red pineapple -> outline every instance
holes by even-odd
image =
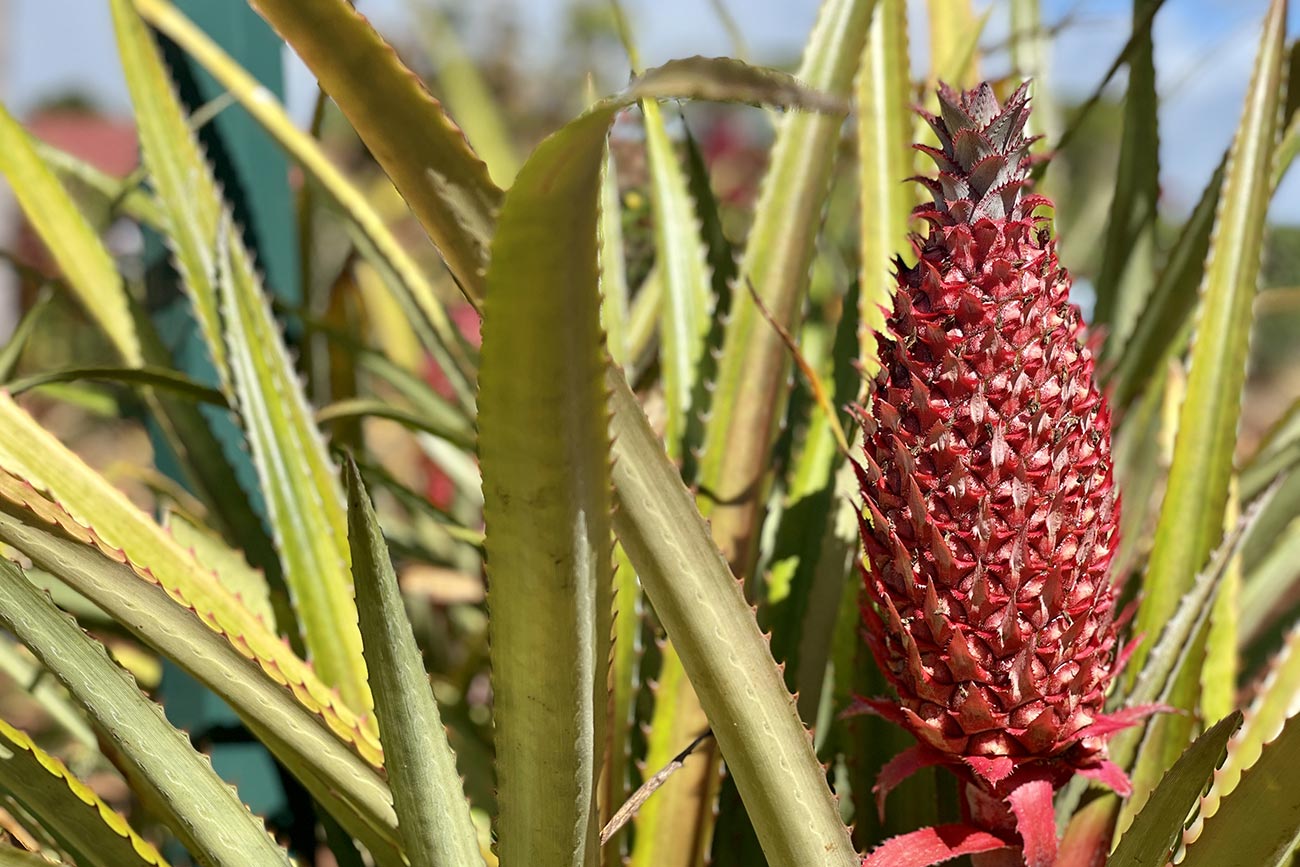
[[[1106,737],[1149,710],[1103,715],[1106,690],[1116,671],[1115,587],[1107,575],[1118,540],[1119,503],[1112,480],[1109,410],[1096,384],[1079,311],[1069,301],[1070,280],[1035,209],[1051,202],[1028,192],[1027,85],[1000,106],[988,84],[962,94],[940,87],[941,116],[924,114],[942,147],[917,146],[939,166],[938,179],[917,178],[935,198],[914,213],[929,225],[927,237],[915,239],[919,261],[913,268],[898,264],[898,286],[869,406],[860,410],[865,450],[857,471],[865,507],[860,526],[866,554],[864,619],[868,646],[899,698],[862,700],[860,707],[897,722],[919,741],[883,768],[876,790],[879,799],[913,770],[930,765],[946,765],[965,781],[968,824],[926,829],[887,842],[864,863],[924,866],[959,855],[1001,849],[1034,867],[1055,861],[1052,794],[1078,772],[1127,794],[1128,780],[1106,757]]]

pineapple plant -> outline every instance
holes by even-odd
[[[979,867],[1287,866],[1296,841],[1297,789],[1285,778],[1300,760],[1296,446],[1300,407],[1282,412],[1255,450],[1237,446],[1254,293],[1269,201],[1300,146],[1285,38],[1287,0],[1271,0],[1233,148],[1172,240],[1157,230],[1154,3],[1135,3],[1118,172],[1087,161],[1082,121],[1048,111],[1043,75],[1050,35],[1035,1],[1009,3],[1013,39],[998,60],[972,2],[930,3],[930,70],[913,81],[905,0],[824,0],[795,75],[724,58],[690,58],[643,71],[628,16],[610,16],[635,72],[524,150],[443,17],[431,11],[433,72],[428,88],[347,0],[257,0],[253,8],[320,81],[321,110],[374,158],[342,162],[170,0],[107,0],[139,131],[141,170],[120,182],[45,144],[0,109],[0,171],[57,269],[50,292],[104,338],[110,361],[47,338],[38,304],[0,352],[0,619],[0,668],[0,863],[114,867],[140,864],[614,867],[922,867],[969,855]],[[304,252],[348,241],[345,257],[303,261],[306,305],[270,304],[260,260],[197,132],[235,104],[299,167]],[[289,809],[307,842],[266,821],[154,703],[156,659],[173,662],[223,701],[299,789]],[[134,267],[115,260],[100,233],[123,216],[164,239],[210,378],[184,369]],[[738,124],[702,141],[685,100],[773,105],[774,137],[727,168],[747,194],[723,201],[709,155],[736,153]],[[66,428],[71,403],[123,430],[147,416],[172,459],[136,455],[127,471],[99,469]],[[169,63],[182,53],[220,87],[211,104],[195,104]],[[1062,260],[1095,290],[1087,339]],[[641,251],[622,235],[630,212],[651,229]],[[939,173],[913,185],[915,140]],[[1041,172],[1061,211],[1030,188]],[[480,345],[457,325],[482,322]],[[1002,58],[1014,73],[983,81]]]
[[[917,178],[934,197],[914,212],[929,228],[916,242],[917,264],[897,263],[898,286],[867,408],[858,409],[864,436],[863,460],[854,464],[864,504],[860,527],[865,549],[866,637],[876,662],[897,691],[899,700],[864,699],[861,706],[905,727],[919,742],[886,764],[876,790],[881,801],[909,772],[942,763],[966,782],[966,807],[973,827],[1020,839],[1028,865],[1053,864],[1056,846],[1051,796],[1076,774],[1101,781],[1123,796],[1131,793],[1127,777],[1105,754],[1108,735],[1141,719],[1149,707],[1105,713],[1105,698],[1117,668],[1116,585],[1109,571],[1118,543],[1119,505],[1113,477],[1109,407],[1094,377],[1094,362],[1045,218],[1035,213],[1051,201],[1031,193],[1028,83],[1020,86],[1001,106],[986,82],[962,94],[941,85],[939,115],[921,112],[941,146],[917,145],[938,167],[938,177]],[[890,864],[887,850],[869,863]]]

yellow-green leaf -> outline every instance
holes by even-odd
[[[892,273],[894,257],[908,253],[908,223],[915,197],[905,179],[912,174],[910,95],[911,87],[907,32],[907,5],[905,0],[879,0],[873,17],[857,83],[859,160],[861,167],[861,222],[862,228],[860,294],[861,361],[865,379],[873,378],[878,368],[876,335],[885,328],[885,310],[892,306],[895,281]]]
[[[1187,392],[1181,411],[1172,466],[1143,588],[1144,596],[1135,624],[1136,633],[1147,636],[1130,663],[1133,671],[1140,670],[1154,633],[1169,618],[1177,602],[1222,535],[1244,381],[1252,305],[1259,266],[1263,227],[1271,188],[1272,162],[1280,97],[1286,0],[1274,0],[1269,10],[1243,117],[1232,147],[1205,278],[1190,363]]]
[[[31,584],[14,564],[0,559],[0,621],[55,674],[115,745],[118,757],[134,771],[133,780],[151,795],[165,822],[199,860],[215,867],[255,867],[290,864],[288,854],[273,841],[260,820],[253,817],[232,788],[217,776],[207,758],[199,755],[186,736],[168,724],[160,708],[141,693],[129,676],[110,660],[104,648],[86,635],[77,624]]]
[[[0,720],[0,788],[17,801],[53,836],[61,847],[86,867],[122,867],[126,865],[153,865],[167,867],[167,863],[151,844],[140,836],[125,819],[107,804],[88,786],[68,770],[62,761],[44,751],[25,733]]]
[[[500,817],[499,852],[504,863],[589,867],[599,863],[597,789],[603,752],[612,602],[608,407],[603,375],[606,363],[599,317],[597,232],[600,174],[606,133],[617,103],[600,105],[543,142],[524,165],[503,204],[488,269],[479,396],[479,457],[482,466]]]
[[[226,219],[219,240],[217,288],[232,385],[268,508],[268,515],[308,652],[323,680],[339,689],[344,701],[365,713],[372,707],[353,598],[343,493],[335,470],[289,358],[267,300],[241,239]]]
[[[355,463],[349,458],[345,466],[348,492],[348,532],[364,648],[373,679],[378,723],[388,759],[389,777],[403,845],[411,863],[439,867],[470,867],[483,861],[456,765],[407,615],[384,537]]]

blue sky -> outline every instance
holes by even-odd
[[[1257,41],[1258,27],[1266,6],[1265,0],[1167,0],[1156,21],[1158,86],[1162,99],[1161,135],[1162,187],[1168,208],[1178,213],[1193,204],[1237,123]],[[9,0],[11,19],[8,28],[10,67],[0,75],[0,93],[19,112],[48,95],[73,88],[86,89],[111,109],[126,110],[127,99],[116,61],[107,4],[96,0]],[[1126,40],[1131,4],[1126,0],[1043,0],[1048,25],[1066,20],[1052,46],[1048,85],[1061,94],[1079,96],[1090,93]],[[676,56],[729,53],[729,39],[705,0],[625,0],[648,65]],[[793,56],[806,36],[816,14],[817,0],[728,0],[756,60],[771,61]],[[527,18],[536,52],[557,43],[566,0],[476,0],[477,6],[520,10]],[[358,5],[383,30],[400,33],[413,0],[359,0]],[[311,74],[290,58],[288,103],[300,118],[313,93]],[[1300,172],[1294,172],[1274,201],[1273,217],[1300,223]],[[1002,43],[1009,29],[1006,0],[976,0],[977,7],[994,9],[983,39],[984,44]],[[919,26],[913,34],[914,61],[924,63],[925,31]],[[1299,23],[1293,15],[1290,29],[1293,36]]]

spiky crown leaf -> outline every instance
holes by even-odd
[[[913,177],[933,194],[935,203],[917,208],[917,215],[942,224],[962,223],[973,224],[982,219],[1026,219],[1034,207],[1047,201],[1042,197],[1022,195],[1029,184],[1030,148],[1038,137],[1025,137],[1024,130],[1029,114],[1028,83],[1023,84],[1000,106],[989,84],[983,83],[972,90],[960,93],[943,84],[939,88],[940,115],[918,110],[937,135],[941,148],[920,144],[913,146],[931,157],[939,170],[936,178]]]

